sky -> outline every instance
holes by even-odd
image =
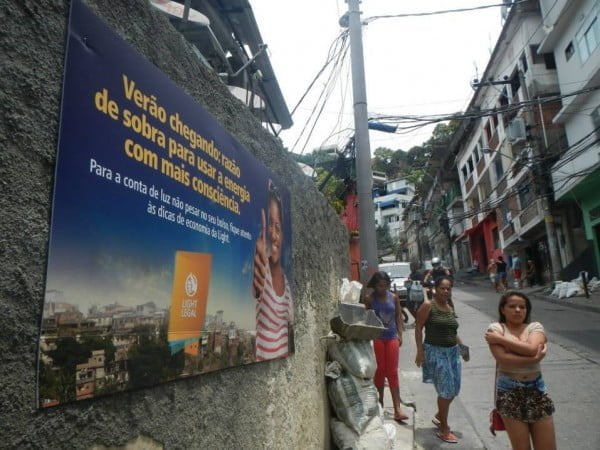
[[[466,107],[473,93],[470,82],[483,73],[501,29],[501,11],[499,7],[482,10],[425,17],[396,18],[375,20],[363,28],[368,114],[434,114],[460,111]],[[341,30],[338,20],[348,8],[345,0],[305,0],[300,2],[263,0],[250,0],[264,41],[268,45],[272,64],[290,112],[325,60],[329,46]],[[297,153],[309,152],[324,145],[343,145],[351,133],[347,128],[353,128],[352,97],[348,54],[340,78],[310,138],[303,137],[295,144],[325,82],[325,78],[320,79],[293,117],[294,125],[280,134],[285,146]],[[361,4],[362,18],[378,15],[424,12],[496,4],[499,0],[423,0],[417,1],[363,0]],[[428,139],[433,126],[403,135],[370,131],[371,152],[380,147],[408,150]]]

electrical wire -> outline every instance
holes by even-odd
[[[312,109],[310,114],[301,131],[293,145],[291,151],[293,151],[302,139],[305,132],[308,128],[322,100],[325,99],[322,104],[304,145],[301,155],[303,153],[306,146],[318,119],[323,111],[324,107],[334,85],[332,82],[336,76],[339,76],[340,61],[345,57],[349,48],[348,41],[348,33],[344,34],[340,34],[341,38],[333,49],[334,54],[333,59],[329,57],[328,61],[333,61],[333,66],[332,66],[327,79],[315,104]]]
[[[306,89],[292,110],[290,115],[294,116],[293,115],[304,100],[314,85],[329,65],[335,58],[337,56],[337,52],[335,50],[340,41],[344,40],[348,35],[348,30],[345,29],[337,36],[331,44],[328,51],[327,57],[325,62],[311,81]]]
[[[311,138],[320,117],[335,87],[336,79],[339,78],[341,70],[341,66],[340,62],[344,60],[349,49],[349,45],[347,45],[345,40],[345,45],[340,53],[340,55],[333,67],[329,78],[318,100],[312,113],[303,130],[304,131],[315,111],[318,104],[323,96],[323,100],[321,106],[315,117],[311,128],[306,138],[300,154],[303,154]],[[296,145],[295,143],[293,149]]]
[[[538,187],[536,182],[528,181],[525,179],[516,187],[512,187],[512,193],[507,190],[499,197],[478,208],[470,209],[462,214],[452,216],[451,220],[455,220],[453,225],[475,216],[481,213],[489,213],[496,209],[511,198],[520,194],[523,190]],[[581,177],[599,170],[598,166],[592,166],[581,170],[577,172],[568,173],[566,177],[561,178],[561,185],[554,188],[554,191],[560,191],[570,180]],[[600,143],[600,137],[596,139],[577,150],[569,155],[571,161],[594,146]],[[563,152],[563,154],[569,153],[573,149],[581,144],[591,136],[600,131],[600,126],[580,139]],[[557,172],[557,168],[562,167],[562,165],[555,165],[551,168],[540,172],[540,175],[551,175]],[[539,194],[536,198],[549,197],[553,197],[554,193],[552,191],[545,194]],[[496,186],[487,194],[488,198],[497,190],[501,183],[496,183]],[[448,214],[446,209],[436,210],[435,208],[429,211],[444,214]],[[507,169],[505,173],[509,173],[513,168],[517,160],[513,160],[513,164]],[[523,208],[512,211],[518,213],[526,209],[528,205]],[[558,140],[552,144],[557,144]],[[558,162],[562,163],[563,159]],[[563,165],[569,162],[568,160]]]
[[[515,1],[511,3],[503,3],[484,5],[472,7],[426,12],[414,13],[409,13],[386,15],[379,15],[366,18],[363,22],[367,24],[380,19],[398,18],[415,17],[419,17],[437,15],[473,11],[486,9],[507,6],[514,6],[516,5],[530,2],[532,0],[522,0],[518,1]]]

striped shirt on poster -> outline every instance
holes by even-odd
[[[282,296],[277,295],[274,289],[270,270],[267,270],[263,294],[258,298],[256,309],[256,360],[259,361],[287,357],[289,353],[288,344],[288,324],[293,322],[293,303],[289,286],[287,279],[284,274],[285,289]]]

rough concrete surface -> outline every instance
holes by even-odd
[[[118,33],[216,117],[218,121],[252,153],[286,182],[292,192],[294,284],[293,289],[296,305],[296,354],[289,359],[230,369],[146,389],[42,410],[36,409],[36,356],[43,302],[43,291],[58,129],[62,77],[69,2],[65,0],[11,0],[0,2],[0,163],[0,397],[0,448],[113,448],[133,442],[151,442],[158,447],[175,448],[323,448],[329,446],[328,411],[323,374],[324,349],[317,338],[327,333],[329,316],[334,306],[339,279],[347,274],[347,236],[332,209],[286,153],[278,140],[267,133],[249,111],[194,57],[186,43],[163,16],[151,10],[147,0],[90,0],[86,2]]]

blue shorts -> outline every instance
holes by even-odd
[[[499,272],[498,275],[501,280],[505,281],[507,278],[507,272]]]
[[[455,397],[459,394],[461,385],[461,360],[459,346],[445,347],[437,346],[425,343],[424,347],[423,382],[434,384],[438,396],[445,399],[451,399]]]

